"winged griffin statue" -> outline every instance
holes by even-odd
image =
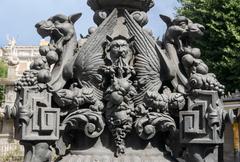
[[[231,112],[224,111],[222,102],[220,98],[224,93],[224,86],[218,82],[215,75],[209,72],[208,67],[200,57],[201,53],[200,49],[193,46],[193,42],[204,34],[205,29],[201,24],[195,23],[182,15],[173,19],[160,14],[161,19],[166,23],[167,29],[161,42],[155,39],[151,31],[144,28],[148,21],[147,12],[154,4],[153,0],[88,0],[88,5],[95,11],[94,20],[98,27],[89,27],[89,34],[78,41],[73,24],[81,17],[81,13],[68,16],[58,14],[36,24],[37,31],[41,37],[51,37],[48,46],[40,46],[39,51],[41,56],[32,63],[29,71],[25,71],[22,77],[16,82],[15,87],[18,96],[13,107],[6,107],[5,116],[14,118],[15,122],[16,137],[25,146],[25,162],[51,162],[51,150],[55,149],[59,157],[56,161],[63,162],[67,161],[104,162],[132,161],[137,162],[144,161],[157,161],[168,162],[172,161],[201,162],[218,161],[219,145],[223,143],[224,122],[228,119],[232,119]]]

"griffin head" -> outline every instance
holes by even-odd
[[[60,14],[54,16],[49,18],[48,20],[44,20],[37,23],[35,26],[37,29],[37,31],[41,37],[42,36],[44,38],[48,36],[52,37],[53,36],[59,38],[65,36],[74,31],[73,24],[80,18],[82,14],[80,13],[75,14],[70,16],[67,16]]]
[[[173,20],[169,17],[164,15],[160,15],[160,17],[166,24],[168,28],[167,31],[169,36],[180,36],[180,35],[184,37],[194,38],[200,36],[201,36],[205,33],[204,32],[205,29],[203,25],[197,23],[193,23],[191,20],[184,16],[178,16],[174,19]]]

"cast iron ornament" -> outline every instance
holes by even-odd
[[[79,13],[70,16],[56,15],[36,24],[37,31],[41,37],[51,37],[48,46],[40,46],[39,51],[41,56],[32,63],[29,71],[25,71],[23,75],[15,84],[15,89],[18,95],[14,107],[6,107],[6,116],[14,118],[16,137],[25,147],[25,162],[51,162],[51,151],[50,146],[55,149],[57,154],[64,158],[68,159],[68,151],[77,150],[78,143],[99,140],[108,134],[113,143],[114,147],[107,146],[102,148],[114,153],[116,159],[121,158],[124,154],[128,155],[129,147],[144,151],[148,148],[133,146],[125,141],[135,136],[143,143],[153,143],[160,153],[169,151],[169,158],[162,157],[165,161],[184,160],[188,162],[218,161],[217,153],[219,145],[223,143],[224,124],[226,120],[232,118],[231,114],[223,110],[223,105],[220,98],[224,93],[224,86],[218,82],[215,75],[209,72],[207,65],[200,59],[201,53],[199,48],[193,47],[192,42],[203,35],[205,29],[201,24],[195,23],[182,15],[173,19],[160,14],[161,19],[166,23],[167,29],[162,41],[156,40],[151,31],[142,27],[148,22],[147,12],[154,4],[152,0],[118,0],[114,1],[108,0],[88,0],[89,6],[95,11],[94,20],[98,26],[89,28],[89,34],[77,40],[74,24],[83,14]],[[93,147],[89,142],[81,150]],[[153,141],[161,139],[161,144]],[[80,141],[75,140],[81,136]]]

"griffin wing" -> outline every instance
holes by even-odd
[[[98,72],[100,66],[104,65],[102,44],[104,43],[106,39],[106,35],[110,35],[113,31],[113,29],[117,22],[117,11],[116,9],[112,11],[112,12],[97,29],[96,32],[91,35],[81,48],[77,57],[74,64],[74,76],[82,86],[94,89],[94,95],[100,100],[102,99],[102,95],[103,93],[99,88],[99,86],[102,80],[102,77]]]
[[[138,52],[138,53],[135,59],[135,65],[134,65],[136,72],[136,77],[139,82],[140,90],[138,94],[135,99],[135,103],[138,105],[142,101],[144,96],[147,91],[157,91],[161,88],[162,84],[162,81],[170,77],[173,77],[175,74],[174,68],[171,65],[170,61],[151,36],[144,31],[131,16],[127,11],[125,11],[126,23],[127,26],[129,30],[130,35],[135,37],[135,45]]]

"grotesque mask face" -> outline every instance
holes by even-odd
[[[133,58],[133,52],[134,54],[133,45],[133,38],[128,39],[123,36],[120,35],[114,38],[107,36],[107,40],[105,48],[106,60],[109,64],[110,65],[115,64],[113,65],[122,66],[128,66],[131,62]]]
[[[111,58],[116,58],[116,59],[120,57],[125,58],[126,58],[126,56],[129,50],[130,50],[129,47],[129,46],[126,40],[120,39],[116,40],[115,40],[111,42],[110,49]]]

